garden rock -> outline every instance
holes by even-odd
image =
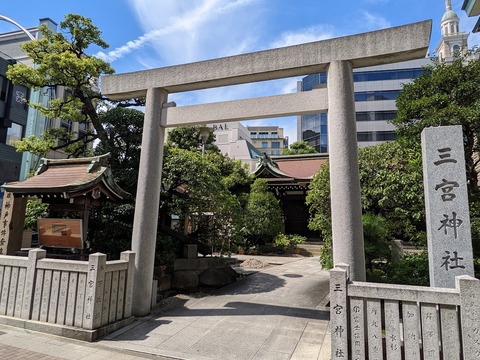
[[[230,267],[226,267],[224,268],[218,268],[208,269],[202,273],[199,277],[199,282],[203,285],[215,287],[219,287],[227,285],[235,281],[238,274]]]

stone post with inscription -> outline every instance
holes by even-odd
[[[349,278],[349,265],[341,263],[330,271],[330,304],[331,322],[332,350],[331,359],[347,359],[349,352],[348,312],[347,289],[347,282]]]
[[[23,232],[23,228],[27,198],[17,197],[16,199],[13,194],[5,191],[1,214],[0,225],[0,255],[14,255],[16,251],[20,250],[21,248]]]
[[[430,286],[435,287],[455,288],[455,276],[466,275],[474,276],[473,259],[465,164],[462,126],[426,127],[422,132],[422,151],[425,195],[430,279]]]
[[[86,289],[85,308],[84,312],[83,327],[87,329],[95,329],[100,327],[102,314],[103,293],[106,262],[106,255],[99,253],[94,253],[89,256],[88,271]]]
[[[460,299],[461,303],[460,307],[461,311],[462,327],[462,336],[464,356],[464,360],[476,359],[480,359],[480,309],[478,305],[480,301],[480,280],[466,276],[461,276],[456,278],[456,286],[460,293]]]

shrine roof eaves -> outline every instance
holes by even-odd
[[[64,198],[80,196],[78,194],[85,194],[97,188],[112,200],[117,201],[130,197],[130,194],[126,192],[117,185],[109,168],[105,164],[108,154],[100,156],[84,158],[70,159],[42,159],[42,163],[39,167],[35,176],[22,181],[6,183],[1,186],[4,190],[15,194],[27,196],[46,194],[62,194]]]

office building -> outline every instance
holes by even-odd
[[[28,153],[17,153],[11,142],[32,135],[39,135],[45,130],[46,120],[39,112],[29,107],[24,103],[24,98],[39,103],[47,103],[50,95],[45,91],[28,89],[22,86],[12,84],[6,77],[7,67],[16,63],[22,63],[28,66],[34,66],[33,61],[24,52],[21,47],[23,43],[31,41],[29,35],[22,30],[18,30],[0,34],[0,77],[2,89],[2,95],[0,99],[0,183],[25,179],[35,162],[32,155]],[[40,20],[39,25],[44,24],[52,30],[56,30],[57,24],[48,18]],[[40,35],[39,26],[26,29],[29,34],[36,38]]]
[[[396,98],[402,90],[403,84],[409,83],[423,72],[424,66],[432,64],[432,60],[428,58],[403,62],[355,69],[353,73],[354,83],[357,135],[358,147],[364,147],[395,139],[395,127],[389,122],[396,117]],[[467,45],[468,34],[459,31],[459,18],[451,7],[450,1],[446,1],[446,11],[441,22],[442,39],[436,49],[436,55],[447,63],[452,61],[454,52],[459,50]],[[327,113],[297,116],[297,139],[306,141],[321,153],[328,153],[328,128]],[[320,87],[326,87],[327,74],[323,72],[304,77],[298,85],[298,91],[308,91]]]
[[[41,35],[39,29],[41,25],[45,25],[53,32],[57,32],[57,24],[48,18],[39,19],[39,26],[0,34],[0,78],[3,96],[0,96],[0,184],[10,181],[24,180],[32,170],[37,169],[39,158],[29,153],[17,153],[11,144],[11,140],[26,138],[32,135],[40,137],[46,129],[63,127],[68,131],[80,134],[84,131],[88,125],[59,119],[48,119],[37,110],[25,105],[23,98],[28,99],[34,103],[39,103],[46,107],[51,99],[65,96],[66,92],[63,87],[55,86],[39,89],[29,89],[13,84],[6,78],[7,64],[23,63],[28,66],[34,66],[32,59],[27,56],[21,47],[25,43],[31,41],[31,36],[38,39]],[[52,151],[45,155],[49,158],[62,158],[66,157],[62,151]]]

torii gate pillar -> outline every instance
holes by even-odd
[[[347,61],[332,61],[327,69],[328,99],[328,126],[331,204],[332,231],[334,264],[345,263],[350,265],[350,278],[359,281],[366,281],[361,199],[359,172],[358,153],[353,82],[353,73],[352,64]]]
[[[168,95],[165,90],[158,88],[149,88],[146,95],[146,110],[142,137],[141,150],[134,219],[132,241],[132,249],[136,254],[132,306],[132,313],[137,316],[142,316],[147,314],[151,311],[152,287],[156,242],[161,184],[165,129],[161,124],[162,105],[167,102]]]

